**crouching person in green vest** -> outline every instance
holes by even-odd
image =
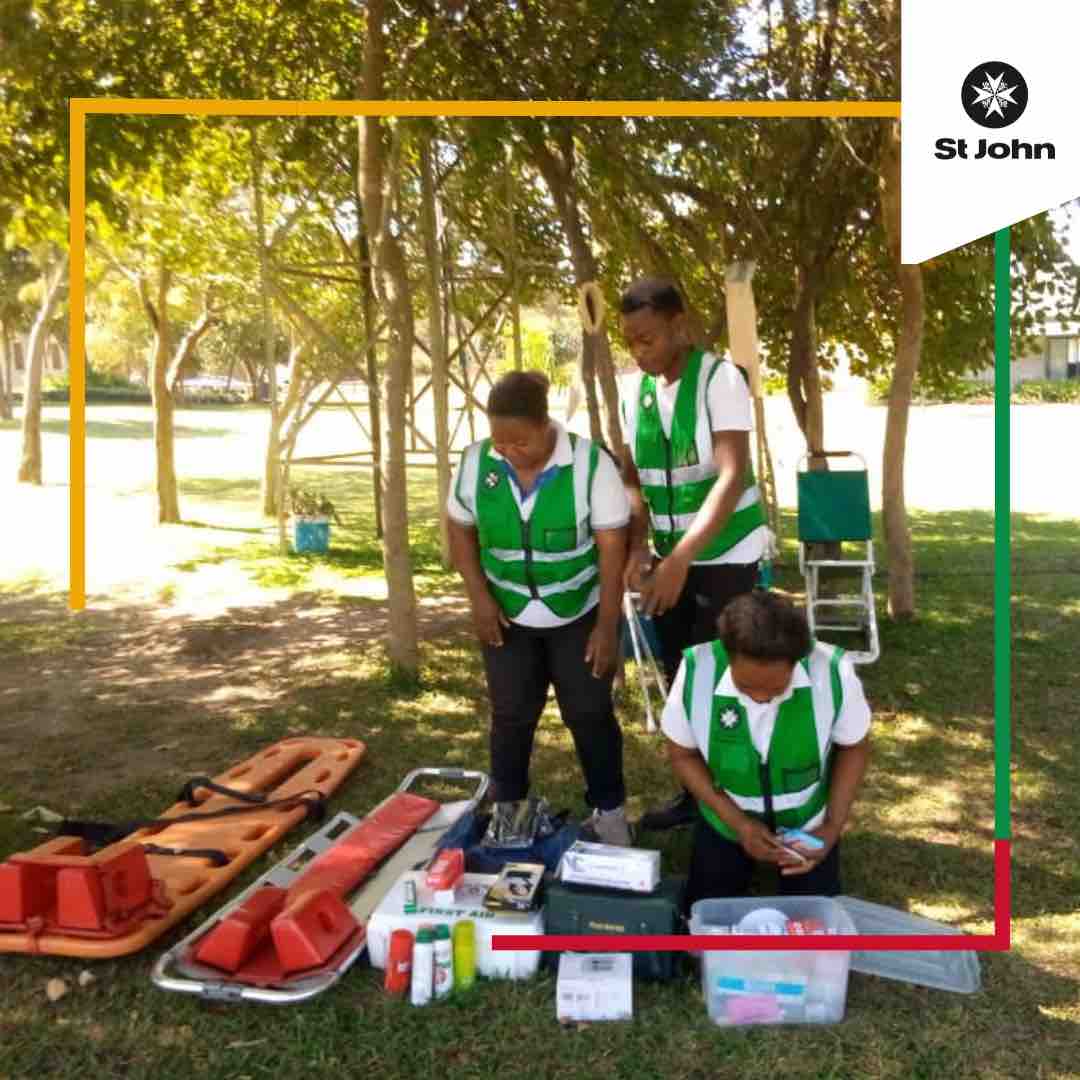
[[[711,897],[736,897],[746,893],[755,861],[777,866],[781,895],[835,895],[841,892],[837,846],[867,766],[870,710],[852,664],[839,648],[812,641],[805,617],[789,601],[771,592],[753,591],[729,602],[719,619],[720,640],[687,648],[662,716],[672,770],[698,801],[701,817],[695,828],[685,903]],[[823,842],[818,850],[800,842],[781,842],[778,829],[800,829]]]
[[[565,430],[548,416],[547,379],[538,372],[510,372],[495,383],[487,400],[491,437],[471,445],[464,453],[452,481],[447,510],[451,555],[467,587],[476,635],[481,643],[491,704],[490,759],[497,814],[510,815],[529,790],[529,766],[535,731],[553,684],[563,721],[571,732],[586,783],[585,800],[594,812],[587,823],[589,833],[605,843],[630,844],[630,833],[625,814],[621,732],[613,708],[612,696],[630,507],[615,461],[597,445]]]

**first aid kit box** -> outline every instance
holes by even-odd
[[[710,1018],[722,1027],[756,1024],[837,1023],[844,1017],[851,953],[845,950],[717,950],[702,951],[702,985]],[[852,918],[838,902],[825,896],[702,899],[691,906],[690,933],[696,935],[816,933],[827,935],[856,933]]]
[[[518,979],[529,978],[537,972],[541,958],[540,950],[501,950],[497,952],[492,948],[492,937],[496,935],[542,935],[544,931],[543,911],[497,913],[484,908],[484,897],[497,875],[466,873],[457,886],[452,903],[436,903],[433,890],[427,888],[424,871],[407,871],[394,885],[372,913],[367,926],[367,946],[370,963],[379,970],[385,968],[391,933],[398,929],[407,929],[415,934],[421,926],[445,923],[452,927],[462,920],[470,920],[475,924],[477,973],[482,976]],[[405,912],[409,882],[415,890],[415,911]]]

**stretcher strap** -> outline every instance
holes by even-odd
[[[150,844],[142,844],[144,853],[159,856],[167,856],[201,858],[208,859],[215,867],[222,867],[228,865],[230,858],[227,853],[219,849],[205,848],[173,848]]]
[[[250,792],[228,787],[217,783],[207,776],[199,776],[191,779],[187,782],[177,797],[177,801],[183,801],[193,806],[198,805],[198,801],[194,796],[195,791],[200,788],[205,788],[215,793],[234,798],[239,801],[261,805],[266,805],[266,794],[259,792]]]
[[[170,817],[147,819],[134,819],[119,823],[108,823],[66,819],[60,823],[56,835],[80,837],[93,847],[102,847],[115,842],[140,829],[217,819],[250,813],[256,810],[306,808],[305,820],[311,819],[321,823],[325,816],[325,796],[315,788],[283,798],[245,805],[225,807],[214,811],[192,812]]]

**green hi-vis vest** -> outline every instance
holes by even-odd
[[[572,465],[559,467],[556,475],[539,488],[529,520],[523,520],[502,460],[491,456],[491,439],[471,444],[462,457],[457,493],[459,501],[473,514],[478,534],[481,564],[495,598],[510,620],[519,615],[531,600],[541,600],[558,618],[571,619],[582,613],[599,579],[598,556],[590,522],[592,480],[598,463],[598,447],[587,439],[569,434],[573,455]]]
[[[679,381],[669,438],[664,432],[660,417],[655,378],[643,374],[636,401],[628,402],[627,428],[628,443],[640,480],[643,495],[649,507],[654,547],[661,557],[669,555],[690,526],[716,480],[711,427],[708,421],[707,390],[721,363],[717,357],[694,350]],[[698,554],[695,561],[703,562],[719,558],[766,521],[752,466],[748,462],[743,492],[723,529]]]
[[[796,688],[790,698],[779,706],[766,763],[762,761],[752,741],[746,712],[737,697],[717,694],[717,687],[730,662],[721,642],[717,641],[685,649],[684,707],[699,748],[706,761],[716,789],[725,792],[741,810],[775,828],[803,826],[827,805],[832,751],[832,732],[842,706],[842,686],[838,669],[843,650],[819,642],[800,663],[809,676],[810,686]],[[735,840],[735,834],[712,809],[699,802],[701,812],[710,825],[727,838]]]

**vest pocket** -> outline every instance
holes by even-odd
[[[714,761],[710,761],[711,771],[715,782],[722,787],[737,790],[744,788],[748,775],[753,772],[753,762],[750,748],[741,742],[733,742],[728,745],[722,743],[718,745],[714,744],[713,753]]]
[[[543,532],[543,550],[551,553],[573,550],[577,545],[577,527],[568,527],[566,528],[546,528]]]
[[[782,773],[785,794],[800,791],[817,782],[821,778],[820,762],[815,762],[799,767],[783,768]]]

